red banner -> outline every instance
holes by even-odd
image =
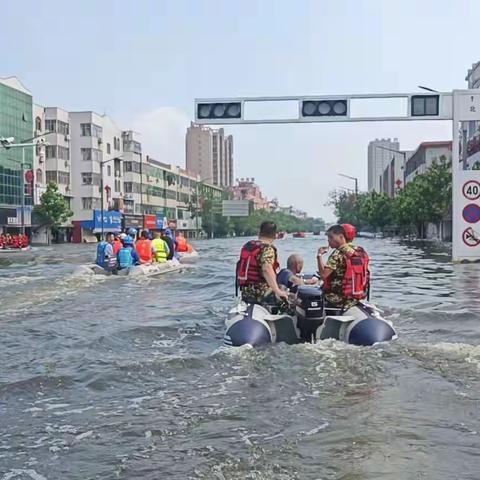
[[[157,219],[156,215],[144,215],[144,228],[152,229],[156,229],[157,227]]]

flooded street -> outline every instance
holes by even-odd
[[[233,301],[235,261],[244,238],[196,242],[201,257],[193,269],[154,279],[74,275],[75,266],[92,261],[95,245],[67,245],[37,249],[35,259],[13,263],[0,260],[0,321],[2,336],[0,355],[0,480],[113,479],[219,479],[332,480],[413,479],[478,480],[480,447],[480,264],[452,265],[446,252],[439,248],[406,245],[393,240],[363,239],[359,243],[372,255],[372,300],[396,326],[400,339],[389,344],[360,348],[329,340],[316,345],[274,345],[260,350],[223,348],[224,318]],[[305,256],[305,272],[314,270],[317,247],[326,243],[323,236],[277,241],[283,265],[289,253],[300,252]]]

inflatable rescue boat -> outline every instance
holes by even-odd
[[[266,307],[256,304],[249,304],[242,301],[231,309],[226,320],[226,332],[224,338],[224,344],[231,346],[251,345],[253,347],[274,343],[284,342],[288,344],[294,344],[307,342],[311,343],[330,338],[342,341],[351,344],[363,346],[370,346],[380,342],[385,342],[395,339],[397,335],[392,323],[382,317],[379,309],[369,303],[362,301],[358,304],[345,311],[326,308],[323,299],[323,295],[319,287],[309,286],[300,286],[289,313],[278,313],[278,307]]]
[[[122,276],[145,276],[152,277],[161,275],[181,270],[185,268],[178,260],[173,259],[162,263],[143,264],[119,270],[115,275]],[[75,269],[74,274],[110,275],[112,274],[96,264],[80,265]]]

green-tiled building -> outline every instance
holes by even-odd
[[[33,136],[32,95],[15,77],[5,79],[0,79],[0,138],[6,138],[13,137],[16,144],[29,139]],[[0,146],[0,231],[8,225],[8,218],[16,215],[16,208],[21,206],[21,190],[24,185],[21,169],[22,159],[22,148],[14,148],[6,149]],[[24,167],[25,171],[32,169],[33,161],[33,151],[31,147],[25,149],[25,162]],[[26,188],[25,206],[32,205],[32,189]]]

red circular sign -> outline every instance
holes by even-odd
[[[479,182],[475,180],[470,180],[466,182],[465,182],[462,188],[462,192],[465,198],[469,200],[477,200],[480,196],[480,182]]]
[[[34,175],[32,170],[27,170],[25,173],[25,181],[28,183],[32,183],[34,178]]]
[[[470,247],[475,247],[479,245],[480,245],[480,236],[475,234],[474,230],[470,227],[466,229],[465,229],[462,235],[462,239],[465,244]]]

